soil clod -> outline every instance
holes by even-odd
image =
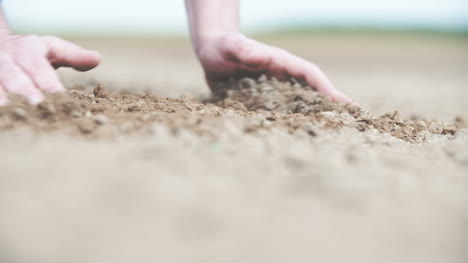
[[[101,98],[105,99],[109,97],[109,94],[107,90],[103,84],[99,84],[93,91],[94,96],[97,98]]]

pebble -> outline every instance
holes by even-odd
[[[109,120],[106,116],[102,114],[100,114],[93,116],[92,119],[95,123],[99,125],[103,125],[107,124]]]
[[[96,127],[93,121],[92,121],[88,119],[80,119],[80,120],[76,122],[77,126],[77,127],[81,133],[86,134],[92,133],[95,129]]]
[[[28,115],[28,114],[24,109],[20,108],[16,108],[13,110],[13,114],[15,118],[19,120],[23,120],[27,119]]]
[[[109,97],[109,94],[107,90],[103,84],[99,84],[93,91],[93,95],[97,98],[102,98],[104,99]]]
[[[438,134],[442,133],[444,127],[442,123],[440,122],[435,121],[430,124],[428,128],[431,133]]]
[[[76,111],[72,111],[70,115],[71,117],[76,118],[82,117],[84,115],[80,112]]]
[[[239,85],[240,83],[241,88],[246,89],[248,89],[256,86],[256,81],[250,78],[245,78],[241,80],[240,81]]]
[[[402,117],[400,112],[396,111],[393,114],[392,118],[394,118],[392,119],[398,123],[403,123],[404,121],[403,117]]]

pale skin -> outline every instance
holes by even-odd
[[[207,82],[210,88],[214,89],[217,82],[225,80],[231,77],[250,76],[263,74],[280,79],[284,79],[292,77],[304,81],[335,100],[347,103],[353,103],[350,99],[335,88],[318,66],[277,47],[269,46],[246,37],[239,30],[239,0],[185,0],[194,50],[204,70]],[[84,49],[74,44],[53,36],[15,35],[9,28],[0,3],[0,106],[8,103],[8,93],[14,93],[22,95],[32,104],[37,104],[43,101],[45,93],[53,93],[65,90],[54,69],[61,67],[70,67],[80,71],[86,71],[98,66],[101,60],[99,53]]]

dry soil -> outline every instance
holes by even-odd
[[[99,50],[106,59],[99,69],[86,74],[61,71],[62,80],[70,87],[66,93],[49,96],[47,102],[32,107],[17,97],[12,97],[12,103],[0,109],[0,262],[78,263],[131,262],[466,262],[468,258],[468,182],[467,77],[468,59],[466,38],[451,36],[380,36],[319,35],[311,37],[298,36],[263,38],[265,42],[283,47],[322,66],[338,87],[357,102],[360,106],[347,106],[334,102],[295,80],[283,82],[268,78],[232,80],[222,84],[216,94],[209,94],[187,40],[137,39],[106,39],[78,40],[82,45]]]

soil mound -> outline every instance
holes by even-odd
[[[161,122],[171,126],[184,126],[179,124],[178,119],[186,120],[189,113],[202,110],[207,106],[191,102],[188,98],[174,99],[165,98],[155,94],[140,94],[125,92],[110,94],[103,85],[98,85],[93,91],[89,91],[82,87],[75,87],[64,93],[48,95],[47,100],[36,106],[29,105],[26,101],[19,97],[13,97],[8,105],[0,108],[0,130],[9,130],[24,126],[29,127],[38,132],[44,132],[67,129],[73,134],[100,136],[106,137],[116,135],[148,132],[147,128],[156,122]]]
[[[289,81],[280,81],[262,76],[257,80],[249,78],[238,80],[232,79],[227,82],[219,84],[216,92],[210,102],[222,107],[248,111],[267,111],[290,115],[299,114],[306,116],[313,122],[323,122],[326,128],[354,127],[360,131],[376,129],[384,133],[388,133],[395,137],[411,142],[423,142],[427,134],[454,135],[461,128],[467,127],[463,118],[457,117],[454,124],[449,125],[439,121],[431,120],[405,120],[398,111],[380,116],[375,116],[370,112],[357,106],[338,103],[319,93],[309,86],[293,79]]]
[[[285,129],[291,133],[300,132],[315,136],[323,130],[351,127],[363,132],[374,129],[409,142],[424,142],[430,134],[452,136],[461,128],[466,127],[466,122],[459,117],[454,124],[449,125],[439,121],[417,120],[406,120],[397,112],[376,116],[361,108],[334,102],[306,85],[293,80],[288,83],[262,77],[257,80],[248,78],[221,83],[217,92],[208,100],[203,102],[199,100],[187,98],[171,99],[148,93],[140,94],[125,92],[112,94],[103,85],[99,85],[91,91],[81,87],[72,88],[66,93],[50,95],[46,101],[36,106],[31,106],[19,97],[11,97],[12,103],[0,108],[0,130],[10,130],[19,127],[28,127],[38,132],[47,132],[57,130],[67,130],[74,134],[98,137],[108,137],[114,135],[125,135],[135,133],[148,133],[156,123],[165,125],[174,133],[184,130],[215,137],[226,131],[225,121],[233,121],[235,127],[245,133],[253,133],[274,128]]]

